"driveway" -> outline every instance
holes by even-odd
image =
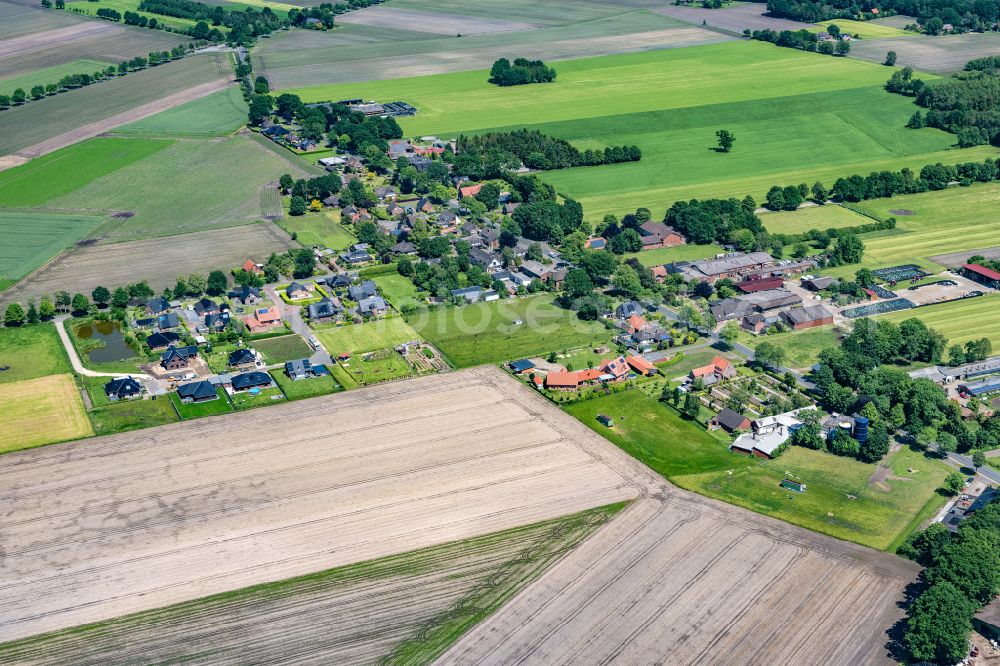
[[[137,372],[131,373],[109,373],[92,371],[84,367],[73,345],[65,328],[64,322],[70,316],[66,315],[60,315],[54,319],[54,323],[59,336],[70,360],[72,366],[75,372],[83,376],[94,377],[110,377],[114,378],[128,376],[138,379],[145,380],[153,379],[145,374]]]

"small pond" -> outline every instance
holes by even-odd
[[[92,349],[87,354],[89,360],[96,363],[121,361],[133,358],[136,354],[127,344],[118,323],[109,321],[99,321],[77,327],[74,334],[81,340],[91,340],[103,343],[102,345]]]

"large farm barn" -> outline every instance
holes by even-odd
[[[896,605],[917,567],[898,558],[837,541],[675,489],[614,446],[494,367],[484,367],[234,415],[11,454],[3,458],[3,503],[21,519],[2,528],[6,554],[0,566],[6,601],[0,612],[0,639],[10,641],[0,653],[4,663],[117,662],[138,654],[205,664],[239,644],[242,654],[269,654],[267,644],[285,641],[274,662],[321,663],[375,661],[390,648],[341,618],[359,590],[335,585],[297,597],[272,585],[266,604],[222,593],[366,560],[462,542],[624,501],[630,503],[606,524],[531,582],[492,618],[476,628],[442,657],[445,663],[507,663],[515,655],[527,663],[641,663],[668,652],[688,663],[750,662],[832,664],[885,662],[884,631],[901,613]],[[372,625],[387,626],[425,606],[434,610],[435,588],[386,584],[368,588]],[[297,615],[294,635],[279,619],[292,608]],[[615,636],[594,653],[589,636]],[[176,630],[195,617],[198,631]],[[58,631],[97,622],[84,631]],[[448,566],[469,567],[461,556]]]

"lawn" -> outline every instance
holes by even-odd
[[[304,246],[320,245],[338,251],[342,250],[357,242],[357,239],[351,231],[339,224],[340,210],[327,210],[320,212],[309,212],[304,215],[295,217],[286,216],[279,220],[277,224],[290,234],[296,234],[296,240]]]
[[[757,42],[744,41],[559,62],[559,78],[552,84],[503,88],[488,84],[483,70],[402,79],[296,89],[307,101],[350,97],[406,99],[420,110],[416,117],[399,119],[406,135],[446,135],[526,126],[587,147],[637,144],[643,151],[642,162],[546,172],[543,179],[583,204],[588,219],[596,221],[605,213],[621,214],[640,206],[650,207],[657,216],[674,200],[717,196],[753,196],[761,202],[770,186],[826,181],[829,187],[837,177],[889,168],[918,167],[938,161],[959,162],[998,154],[995,148],[981,147],[965,151],[950,150],[955,137],[935,129],[910,130],[904,125],[915,108],[911,99],[889,94],[882,87],[891,69],[852,59],[836,59]],[[732,153],[716,153],[714,132],[724,126],[738,137]],[[775,116],[783,118],[780,128],[773,123]]]
[[[326,350],[334,357],[344,353],[352,354],[394,347],[405,342],[420,339],[420,334],[400,317],[386,319],[379,319],[364,323],[336,327],[334,326],[317,328],[314,332]]]
[[[741,333],[740,342],[754,349],[762,342],[766,342],[776,345],[786,353],[784,366],[797,369],[808,368],[817,363],[819,352],[828,347],[834,347],[839,345],[840,337],[832,326],[823,327],[770,335],[758,336]]]
[[[34,85],[44,85],[57,82],[67,75],[82,74],[92,74],[98,71],[102,71],[115,63],[90,59],[81,59],[63,64],[45,68],[19,75],[0,78],[0,94],[11,95],[15,89],[20,88],[28,94]]]
[[[35,159],[19,167],[0,172],[0,206],[13,207],[30,207],[41,206],[50,200],[74,191],[103,176],[110,174],[166,148],[171,145],[173,141],[161,140],[95,138],[54,152]]]
[[[62,441],[91,436],[93,431],[83,407],[82,399],[71,374],[59,374],[12,382],[0,383],[0,420],[5,425],[0,431],[0,453],[4,453]]]
[[[422,309],[407,317],[408,321],[419,334],[438,348],[455,367],[465,367],[545,354],[549,352],[588,346],[596,347],[611,340],[611,333],[601,323],[580,321],[574,313],[557,307],[548,293],[530,297],[474,304],[458,307],[443,307],[432,310]]]
[[[224,140],[191,140],[174,142],[155,154],[93,180],[78,189],[48,201],[46,205],[59,208],[124,211],[132,216],[115,218],[100,228],[100,233],[116,241],[168,235],[253,223],[262,218],[260,193],[265,183],[276,180],[284,173],[300,173],[285,160],[245,137],[235,136]],[[135,139],[117,139],[123,141],[142,141]]]
[[[824,205],[807,207],[792,211],[770,212],[760,215],[760,219],[769,233],[776,234],[797,234],[804,233],[813,229],[824,230],[873,223],[873,220],[841,206],[837,205]]]
[[[416,287],[411,280],[401,275],[382,275],[373,278],[379,290],[384,296],[395,308],[399,309],[408,304],[416,304],[420,302],[417,297],[418,291]]]
[[[393,349],[374,350],[363,354],[356,354],[348,361],[342,364],[347,371],[358,384],[366,385],[408,377],[412,373],[412,369],[403,357]]]
[[[905,447],[889,455],[887,462],[892,472],[882,488],[868,483],[877,467],[827,453],[792,447],[772,462],[729,453],[724,445],[696,425],[681,418],[676,411],[633,389],[565,407],[567,412],[681,487],[842,539],[885,550],[893,548],[931,509],[945,502],[936,492],[949,468]],[[785,476],[807,483],[806,493],[790,493],[777,485]],[[614,427],[607,428],[596,421],[597,413],[614,417]]]
[[[248,107],[239,88],[229,87],[201,98],[120,127],[113,131],[113,135],[132,136],[218,136],[229,135],[246,123]]]
[[[100,215],[84,215],[32,212],[5,212],[0,209],[0,277],[15,280],[20,279],[78,241],[85,237],[104,221]]]
[[[183,420],[188,420],[208,416],[227,413],[233,411],[233,407],[228,398],[223,388],[217,386],[216,391],[219,399],[197,403],[183,403],[178,397],[176,393],[172,393],[168,396]]]
[[[271,371],[272,376],[288,400],[298,400],[331,394],[342,389],[331,375],[314,377],[298,380],[292,380],[280,370]]]
[[[886,319],[897,322],[914,317],[923,321],[927,325],[939,331],[947,337],[950,344],[963,344],[970,340],[986,337],[990,339],[995,349],[1000,349],[1000,296],[993,294],[986,296],[926,306],[879,316],[878,319]]]
[[[312,356],[312,350],[302,337],[296,334],[288,335],[252,341],[253,348],[263,354],[265,363],[271,365],[297,359],[306,358]]]
[[[690,261],[710,258],[725,251],[720,245],[713,243],[704,245],[692,244],[685,244],[673,247],[651,249],[625,255],[625,259],[636,257],[642,265],[649,267],[666,264],[678,261]]]
[[[145,428],[177,422],[179,418],[171,405],[169,398],[161,397],[155,400],[148,399],[117,402],[93,409],[88,413],[94,430],[94,435],[105,435]]]
[[[914,33],[898,28],[869,21],[859,21],[844,19],[838,19],[816,23],[818,27],[825,29],[832,24],[836,24],[843,34],[856,35],[863,39],[878,39],[895,37],[914,36]]]
[[[286,400],[280,388],[276,386],[263,389],[258,393],[254,394],[249,391],[245,391],[234,393],[230,396],[233,404],[237,411],[273,404],[279,401]]]
[[[943,190],[862,202],[862,206],[884,217],[893,216],[897,218],[897,227],[892,234],[865,238],[865,252],[861,266],[855,265],[842,267],[827,273],[839,276],[853,275],[859,267],[876,268],[911,263],[920,265],[935,273],[945,267],[932,261],[931,257],[952,252],[968,251],[970,255],[976,250],[1000,245],[1000,218],[996,214],[996,203],[1000,198],[1000,182],[974,184],[968,187],[955,187]],[[908,211],[905,215],[898,211]]]
[[[9,368],[0,372],[0,383],[13,382],[51,375],[70,373],[72,369],[68,358],[54,325],[49,323],[15,328],[7,327],[0,328],[0,366]]]
[[[138,107],[153,103],[185,89],[232,76],[228,54],[191,55],[182,59],[37,101],[4,111],[0,116],[0,154],[8,154],[20,151],[52,138]],[[159,31],[141,30],[148,41]],[[182,37],[174,35],[174,45],[181,41]]]
[[[662,367],[661,372],[665,377],[670,378],[682,377],[688,375],[692,369],[708,365],[716,355],[721,355],[726,356],[726,354],[710,347],[706,347],[687,352],[683,351],[678,351],[683,356],[676,362]],[[731,353],[728,356],[735,358]]]

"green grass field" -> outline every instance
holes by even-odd
[[[232,412],[233,408],[226,395],[224,389],[217,387],[217,391],[218,399],[210,401],[198,403],[185,403],[181,402],[176,393],[172,393],[168,396],[183,420],[188,420],[208,416]]]
[[[40,157],[14,169],[0,171],[0,207],[34,207],[43,205],[48,201],[74,191],[103,176],[110,174],[152,155],[170,146],[174,142],[165,140],[151,140],[95,138]]]
[[[357,383],[362,386],[407,377],[412,374],[412,369],[402,356],[392,349],[383,349],[363,354],[356,354],[343,365]]]
[[[133,400],[109,404],[94,409],[88,412],[95,435],[104,435],[152,427],[177,422],[178,417],[169,400],[163,396],[156,400]]]
[[[986,337],[990,339],[996,349],[1000,349],[1000,296],[993,294],[988,296],[967,299],[940,304],[924,306],[919,308],[896,312],[877,317],[897,322],[913,317],[920,319],[929,326],[939,331],[947,337],[950,344],[963,344],[970,340]]]
[[[7,367],[7,370],[0,371],[0,383],[20,381],[50,375],[70,373],[72,369],[68,357],[53,324],[40,324],[15,328],[7,327],[0,328],[0,367]]]
[[[46,202],[47,206],[72,209],[125,211],[135,214],[127,219],[115,219],[100,227],[99,233],[114,240],[133,240],[252,223],[262,218],[260,190],[266,182],[277,180],[283,172],[300,173],[285,160],[244,137],[237,136],[223,140],[191,140],[171,142],[165,149],[93,180],[79,188]],[[116,139],[130,143],[138,139]]]
[[[0,209],[0,277],[16,280],[21,278],[79,240],[85,237],[103,222],[102,216],[31,212],[5,212]]]
[[[681,487],[829,535],[889,551],[931,510],[943,504],[945,498],[935,493],[950,468],[905,447],[889,455],[890,478],[884,482],[885,489],[868,484],[876,466],[794,446],[772,462],[729,453],[724,445],[693,423],[684,420],[673,410],[634,390],[571,405],[565,410]],[[806,493],[790,493],[777,485],[787,476],[807,483]],[[615,417],[614,428],[607,428],[596,421],[597,413]]]
[[[304,246],[321,245],[337,251],[344,249],[357,242],[357,239],[350,230],[339,224],[340,211],[334,211],[310,212],[302,216],[292,217],[286,216],[277,221],[278,225],[290,234],[295,233],[297,241]]]
[[[689,261],[709,258],[726,251],[720,245],[714,243],[705,245],[685,244],[673,247],[651,249],[625,255],[626,259],[634,257],[638,259],[641,264],[648,267],[670,263],[677,261]]]
[[[335,327],[318,328],[313,332],[328,352],[334,357],[343,353],[353,354],[394,347],[404,342],[417,339],[421,337],[406,321],[399,317],[380,319],[364,323]]]
[[[398,309],[408,304],[415,304],[418,302],[417,298],[418,290],[411,280],[401,275],[384,275],[373,278],[380,291],[391,304]]]
[[[887,25],[875,23],[868,21],[859,21],[843,19],[838,19],[816,23],[818,27],[825,29],[832,24],[836,24],[840,29],[842,34],[857,35],[863,39],[879,39],[895,37],[914,36],[914,33]]]
[[[445,307],[434,310],[421,310],[406,318],[419,334],[438,348],[453,365],[460,368],[542,354],[555,350],[572,349],[584,346],[597,346],[610,340],[611,332],[598,323],[580,321],[573,313],[557,307],[548,293],[536,296],[456,307]]]
[[[786,354],[784,366],[797,369],[810,367],[817,362],[819,352],[826,348],[838,346],[840,337],[831,326],[763,336],[755,336],[748,334],[741,334],[740,341],[753,349],[763,342],[767,342],[779,346]]]
[[[218,136],[229,135],[246,123],[248,107],[238,87],[230,87],[116,129],[111,134],[122,136]]]
[[[229,53],[190,56],[165,64],[10,109],[0,114],[0,155],[18,152],[41,142],[143,105],[150,104],[187,88],[232,76]],[[144,36],[158,31],[142,30]],[[174,45],[183,40],[175,35]]]
[[[828,204],[823,206],[812,206],[793,211],[770,212],[760,215],[761,220],[768,232],[780,234],[794,234],[803,233],[813,229],[822,230],[861,225],[875,222],[873,220],[841,206]]]
[[[118,63],[88,59],[79,59],[65,64],[36,70],[30,73],[0,78],[0,94],[11,95],[15,89],[20,88],[29,94],[32,86],[56,83],[65,76],[77,74],[92,74],[109,66]]]
[[[877,268],[909,263],[918,264],[932,271],[943,270],[943,266],[931,260],[933,256],[960,251],[970,251],[992,247],[1000,244],[1000,221],[995,214],[996,203],[1000,197],[1000,183],[978,183],[968,187],[956,187],[945,190],[866,201],[860,204],[884,217],[896,216],[897,226],[891,235],[880,235],[864,239],[866,248],[861,266],[847,266],[824,272],[839,276],[853,275],[859,267]],[[892,211],[908,211],[913,214],[901,215]]]
[[[957,162],[997,155],[996,148],[982,147],[965,151],[950,150],[955,137],[935,129],[908,130],[904,125],[915,108],[912,100],[883,91],[889,68],[851,59],[836,59],[756,42],[729,43],[559,62],[559,77],[554,84],[502,88],[488,84],[483,71],[297,89],[308,100],[352,97],[405,99],[420,109],[416,116],[399,120],[407,135],[443,135],[527,126],[587,147],[636,144],[644,151],[642,162],[545,172],[544,179],[583,204],[588,219],[599,220],[604,213],[620,214],[644,205],[658,214],[678,199],[753,195],[760,202],[770,186],[827,181],[828,187],[837,177],[889,168],[918,167],[938,161]],[[737,135],[732,153],[716,153],[714,132],[722,126]],[[780,128],[772,121],[781,116]],[[452,103],[457,95],[464,103]]]
[[[341,389],[337,382],[331,376],[315,377],[298,380],[291,380],[279,369],[270,373],[288,400],[296,400],[316,397],[333,393]]]
[[[285,400],[284,396],[280,388],[276,386],[263,389],[258,393],[254,394],[248,391],[238,392],[231,395],[232,402],[236,410],[240,411],[268,405]]]
[[[253,348],[263,354],[265,363],[270,365],[303,358],[307,358],[312,355],[312,350],[302,337],[296,334],[280,336],[253,341]]]

